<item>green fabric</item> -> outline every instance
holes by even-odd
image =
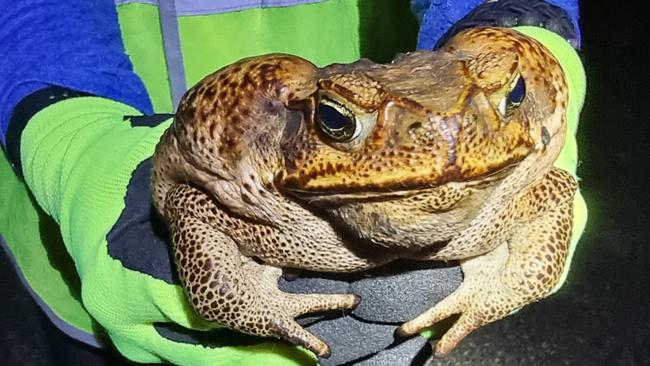
[[[579,123],[580,112],[584,103],[586,91],[586,77],[584,68],[577,52],[560,36],[553,32],[539,27],[526,26],[514,28],[518,31],[541,42],[556,58],[565,72],[569,90],[569,102],[567,110],[568,131],[565,145],[554,165],[570,173],[578,179],[576,172],[578,161],[578,150],[576,135]],[[579,188],[574,200],[574,215],[572,239],[566,265],[559,284],[550,292],[555,292],[563,285],[566,280],[577,245],[586,225],[588,212],[586,204]]]
[[[173,111],[169,84],[160,28],[158,9],[156,5],[133,3],[127,3],[117,7],[119,21],[126,52],[129,56],[136,72],[143,81],[156,113],[169,113]]]
[[[7,244],[24,278],[36,295],[45,300],[54,314],[59,318],[78,330],[92,334],[95,323],[82,306],[79,297],[80,285],[74,269],[74,264],[66,252],[57,226],[43,211],[36,206],[30,197],[25,183],[16,176],[4,154],[0,158],[0,233]]]
[[[303,365],[315,363],[314,355],[282,342],[268,342],[253,346],[209,348],[170,341],[157,333],[152,324],[160,322],[173,322],[187,328],[206,329],[210,326],[197,317],[179,286],[171,285],[147,275],[124,268],[121,263],[108,255],[106,237],[124,208],[124,199],[131,174],[139,163],[152,155],[155,145],[170,121],[153,128],[145,127],[131,127],[129,121],[123,121],[123,116],[137,114],[137,110],[122,104],[94,96],[63,101],[47,108],[33,117],[24,132],[21,149],[25,179],[38,203],[59,224],[64,242],[77,267],[82,286],[82,300],[87,310],[105,329],[116,346],[126,357],[139,362],[160,362],[164,360],[183,365]]]
[[[273,52],[283,52],[303,56],[320,66],[337,62],[350,62],[364,56],[379,62],[389,62],[396,52],[407,52],[415,47],[418,25],[407,4],[388,0],[331,0],[320,3],[283,8],[254,9],[224,14],[180,17],[179,24],[188,86],[193,85],[204,76],[225,65],[244,57]],[[168,113],[173,111],[159,21],[158,9],[154,4],[126,3],[118,6],[118,14],[126,50],[130,57],[136,71],[143,81],[157,113]]]
[[[413,49],[417,34],[417,21],[410,13],[408,5],[389,0],[332,0],[319,3],[288,7],[261,9],[250,9],[232,13],[197,16],[184,16],[178,19],[188,87],[192,85],[209,73],[244,57],[274,52],[281,52],[299,55],[308,59],[320,66],[337,62],[352,62],[361,56],[380,61],[389,61],[397,50],[403,52]],[[134,65],[134,69],[143,80],[157,113],[169,113],[172,108],[157,7],[149,4],[127,3],[117,7],[126,50]]]
[[[318,65],[323,65],[338,62],[351,62],[359,58],[359,18],[356,0],[331,0],[318,3],[288,7],[246,10],[237,12],[212,15],[179,17],[180,36],[187,82],[191,86],[208,74],[223,66],[245,57],[276,52],[293,54],[306,58]]]
[[[382,0],[358,0],[359,6],[359,28],[361,56],[380,63],[388,63],[393,59],[396,53],[403,53],[413,51],[416,47],[419,26],[417,18],[412,13],[408,1]]]

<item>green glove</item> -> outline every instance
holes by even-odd
[[[145,238],[135,238],[128,232],[138,218],[124,218],[129,205],[124,203],[129,184],[148,187],[148,173],[138,180],[134,172],[141,163],[152,155],[155,145],[168,123],[163,123],[155,127],[135,126],[137,118],[125,119],[127,115],[139,115],[138,111],[123,104],[100,98],[83,97],[63,101],[46,108],[32,118],[22,134],[21,153],[25,179],[39,204],[60,226],[64,244],[73,259],[81,281],[82,299],[85,308],[105,329],[119,351],[131,360],[148,363],[166,361],[183,365],[302,365],[316,363],[313,355],[285,343],[278,342],[244,341],[246,345],[208,348],[203,346],[170,340],[161,334],[164,324],[175,323],[185,328],[207,330],[212,326],[198,318],[187,301],[182,289],[173,283],[173,272],[161,273],[161,268],[173,268],[169,263],[157,263],[155,255],[145,256],[147,250],[156,251]],[[238,338],[236,333],[221,328],[219,339]],[[149,204],[148,197],[136,200]]]
[[[565,73],[569,90],[569,104],[567,110],[567,122],[568,126],[565,144],[554,165],[559,168],[568,172],[579,181],[576,172],[578,164],[578,148],[576,138],[580,115],[584,102],[586,90],[586,77],[584,68],[578,54],[569,43],[556,33],[539,27],[529,26],[521,26],[514,29],[542,43],[557,59]],[[574,208],[573,233],[565,268],[561,279],[551,293],[556,292],[565,282],[574,253],[587,222],[587,207],[579,188],[574,199]]]

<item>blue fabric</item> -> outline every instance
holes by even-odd
[[[414,12],[420,21],[420,28],[417,46],[418,49],[432,49],[440,38],[459,20],[485,1],[486,0],[411,0],[411,6]],[[578,34],[578,40],[580,43],[580,34],[578,22],[579,16],[579,11],[578,0],[546,0],[551,4],[558,6],[564,9],[572,19],[575,28]]]
[[[133,71],[130,61],[124,50],[114,0],[0,0],[0,62],[0,139],[4,144],[7,127],[13,108],[25,96],[48,85],[60,86],[108,98],[131,105],[146,114],[151,114],[153,109],[143,83]]]

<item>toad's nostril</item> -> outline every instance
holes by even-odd
[[[413,122],[409,127],[409,131],[414,131],[421,128],[422,127],[422,123],[420,122]]]
[[[422,123],[420,122],[415,122],[408,126],[408,132],[411,137],[416,137],[418,133],[418,132],[422,127]]]

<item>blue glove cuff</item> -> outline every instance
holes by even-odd
[[[575,48],[579,48],[580,42],[578,0],[549,0],[545,1],[503,0],[486,2],[485,0],[466,0],[462,1],[442,0],[412,0],[412,9],[420,21],[420,29],[417,46],[418,49],[430,50],[460,30],[480,25],[504,26],[509,27],[524,25],[542,26],[565,37]]]

